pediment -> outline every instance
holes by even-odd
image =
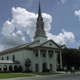
[[[56,48],[60,49],[60,46],[52,40],[48,40],[50,41],[45,42],[42,44],[40,46],[52,48]]]

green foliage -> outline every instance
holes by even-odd
[[[3,79],[12,78],[23,77],[28,77],[32,75],[26,74],[21,73],[23,74],[20,73],[0,73],[0,79],[2,80]],[[11,79],[11,80],[12,80],[13,79]]]
[[[50,70],[48,69],[46,69],[41,72],[50,72]]]
[[[58,68],[57,71],[64,71],[64,68]]]
[[[29,71],[29,67],[31,66],[31,61],[28,57],[25,61],[25,62],[26,71]]]
[[[80,67],[80,50],[78,49],[69,48],[65,48],[62,50],[62,54],[63,66],[68,65],[66,66],[72,67],[70,66],[75,66],[76,68]]]
[[[80,45],[78,49],[79,51],[80,49]]]

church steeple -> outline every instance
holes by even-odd
[[[41,12],[40,1],[39,2],[39,6],[38,13],[38,17],[42,17]]]
[[[42,39],[46,40],[47,40],[47,39],[44,29],[44,24],[43,19],[41,14],[41,10],[40,1],[39,2],[38,15],[36,26],[36,28],[34,40],[38,39],[39,40],[44,40]]]

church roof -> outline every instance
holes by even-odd
[[[18,61],[6,60],[0,60],[0,64],[20,64]]]
[[[14,63],[10,60],[0,60],[0,64],[5,63],[9,64],[13,64]]]
[[[56,45],[58,49],[61,49],[61,47],[56,43],[52,40],[49,40],[45,42],[41,43],[40,44],[40,40],[36,40],[38,41],[34,41],[30,43],[26,43],[19,46],[8,49],[1,52],[0,51],[0,55],[13,51],[24,49],[32,49],[36,47],[39,47],[51,41],[54,45]],[[37,44],[38,45],[34,45],[36,42]],[[48,46],[43,46],[46,47]],[[32,46],[33,44],[34,46]],[[54,48],[54,47],[53,46],[53,48]]]
[[[28,43],[23,44],[12,48],[10,48],[0,52],[0,55],[5,53],[8,52],[17,50],[25,48],[25,47],[28,48],[28,46],[34,43],[40,41],[38,40]]]

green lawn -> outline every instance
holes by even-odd
[[[33,72],[31,73],[0,73],[0,79],[7,78],[11,78],[24,77],[28,77],[38,75],[51,75],[55,74],[59,74],[61,73],[48,72]]]
[[[75,70],[75,72],[80,72],[80,70]]]
[[[30,77],[31,75],[24,73],[0,73],[0,79],[7,78],[11,78],[24,77]]]

